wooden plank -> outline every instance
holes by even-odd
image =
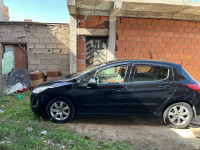
[[[77,35],[81,35],[92,36],[107,36],[108,34],[108,29],[91,29],[77,28]]]
[[[14,51],[15,55],[15,68],[18,69],[27,69],[28,68],[28,64],[27,55],[24,51],[23,49],[18,46],[14,46],[15,48],[15,53]]]

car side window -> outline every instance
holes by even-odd
[[[90,72],[86,74],[82,77],[81,78],[79,82],[79,85],[83,86],[87,86],[88,82],[92,77],[93,79],[96,71],[91,71],[93,72]]]
[[[132,81],[137,82],[142,82],[153,81],[162,80],[167,78],[169,73],[169,69],[164,67],[152,66],[146,65],[143,65],[139,66],[135,66],[134,80]]]
[[[127,73],[128,67],[128,65],[121,65],[119,66],[111,67],[101,71],[97,73],[97,84],[104,84],[119,83],[123,83],[125,79]]]

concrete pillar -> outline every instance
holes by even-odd
[[[109,19],[109,33],[108,48],[107,61],[110,61],[115,59],[115,49],[116,33],[116,16],[110,16]]]
[[[75,73],[77,70],[77,20],[76,15],[70,15],[70,73]]]

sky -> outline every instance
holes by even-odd
[[[35,22],[39,22],[56,23],[69,23],[69,15],[67,5],[67,0],[4,0],[4,6],[5,4],[8,8],[9,6],[9,11],[10,21],[22,21],[25,19],[31,19]]]
[[[10,21],[22,21],[25,19],[31,19],[35,22],[39,22],[56,23],[69,23],[69,15],[67,5],[67,0],[4,0],[4,4],[9,8]],[[200,1],[200,0],[189,0],[192,1]]]

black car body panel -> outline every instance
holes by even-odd
[[[116,115],[149,115],[162,116],[164,110],[170,105],[177,102],[185,102],[191,105],[194,109],[194,113],[200,116],[200,96],[199,92],[193,90],[188,87],[187,84],[197,84],[197,82],[191,78],[187,79],[182,72],[182,66],[177,64],[159,61],[129,60],[125,60],[123,61],[113,61],[83,73],[79,73],[74,79],[72,74],[70,78],[65,78],[44,83],[38,86],[39,87],[49,86],[51,87],[39,93],[32,92],[31,99],[31,106],[33,111],[40,114],[45,114],[47,105],[50,100],[55,97],[67,97],[71,101],[75,108],[77,114],[94,114],[109,115],[107,114]],[[102,70],[111,67],[119,65],[127,65],[127,72],[125,77],[123,83],[100,84],[95,87],[89,87],[85,84],[86,85],[80,85],[79,79],[91,74],[94,79],[96,74]],[[147,82],[134,82],[134,74],[137,66],[145,65],[161,67],[168,69],[168,75],[166,79]]]

